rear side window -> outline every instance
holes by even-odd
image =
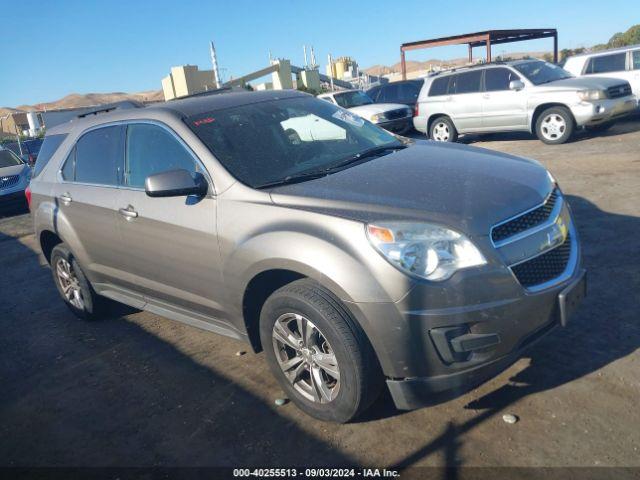
[[[590,74],[605,73],[609,72],[624,71],[625,69],[626,52],[599,56],[590,58],[585,73]]]
[[[429,92],[428,96],[433,96],[446,95],[449,81],[449,77],[441,77],[435,79],[432,83]]]
[[[66,134],[59,134],[55,135],[50,135],[46,136],[43,143],[40,148],[34,169],[32,176],[33,179],[38,176],[50,160],[55,152],[59,147],[66,137]]]
[[[380,103],[380,101],[388,103],[400,103],[400,84],[395,83],[391,83],[382,87],[381,94],[378,100]]]
[[[520,78],[517,74],[506,68],[492,68],[485,70],[485,91],[493,91],[508,90],[510,82],[516,80],[520,80]]]
[[[409,81],[411,82],[402,83],[400,86],[400,92],[399,103],[410,104],[415,104],[417,100],[423,81]]]
[[[118,185],[119,174],[122,168],[124,147],[123,142],[123,126],[109,126],[90,131],[81,137],[76,144],[75,178],[76,182],[106,185]]]
[[[480,84],[482,73],[479,69],[475,71],[465,72],[457,75],[456,89],[455,92],[457,94],[472,93],[480,92]]]
[[[381,88],[382,87],[375,87],[366,91],[367,94],[371,97],[374,102],[378,102],[378,98],[380,94]]]
[[[632,69],[635,70],[640,70],[640,50],[636,50],[632,52]]]
[[[154,174],[177,169],[183,169],[192,172],[196,172],[196,165],[194,159],[181,143],[168,131],[156,125],[146,124],[130,124],[127,128],[127,137],[125,179],[125,185],[143,188],[147,177]]]

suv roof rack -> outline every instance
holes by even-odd
[[[460,66],[448,69],[432,72],[429,73],[428,76],[436,76],[440,74],[447,73],[455,72],[459,70],[468,69],[478,68],[483,67],[494,65],[505,65],[507,62],[499,60],[499,61],[486,62]]]
[[[203,91],[203,92],[194,93],[189,95],[178,97],[173,98],[168,102],[190,98],[203,96],[214,95],[225,93],[236,90],[237,91],[248,91],[242,88],[237,88],[229,86],[223,86],[216,89]]]
[[[84,118],[90,115],[96,115],[109,112],[118,109],[144,108],[145,105],[141,103],[134,100],[125,100],[125,101],[104,105],[100,107],[93,110],[87,111],[77,115],[77,118]]]

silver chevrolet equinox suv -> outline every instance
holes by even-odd
[[[296,91],[230,92],[185,98],[147,107],[93,114],[50,130],[40,155],[28,193],[37,237],[62,299],[76,315],[89,320],[103,315],[111,300],[249,343],[255,352],[263,351],[272,371],[288,397],[306,413],[323,420],[346,422],[365,410],[376,398],[385,382],[398,409],[412,409],[478,385],[515,361],[525,348],[558,325],[564,325],[585,292],[585,275],[580,265],[580,248],[569,206],[552,176],[538,162],[462,145],[404,140],[337,106]]]
[[[548,144],[560,144],[569,140],[576,129],[583,127],[590,130],[603,130],[612,125],[615,120],[633,112],[637,105],[628,81],[603,77],[577,78],[557,65],[534,59],[483,64],[435,74],[427,78],[419,96],[414,119],[414,127],[436,141],[455,142],[459,134],[522,131],[535,133],[540,140]]]

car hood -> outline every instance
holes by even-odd
[[[537,86],[538,88],[549,89],[561,89],[565,90],[569,89],[573,90],[582,89],[599,89],[603,90],[613,86],[619,85],[625,81],[621,79],[602,77],[594,77],[590,76],[588,77],[577,77],[558,80]]]
[[[0,178],[3,177],[7,176],[18,175],[22,173],[26,170],[24,169],[30,168],[25,164],[21,164],[23,165],[17,165],[8,167],[4,167],[0,168]]]
[[[542,203],[552,188],[547,171],[537,162],[497,152],[462,145],[420,141],[409,147],[315,180],[273,188],[271,192],[272,200],[279,205],[330,214],[365,222],[378,222],[384,220],[408,220],[427,221],[445,225],[470,235],[488,235],[492,225]]]
[[[402,104],[388,103],[378,103],[376,104],[372,104],[349,108],[351,109],[348,110],[362,117],[369,119],[372,115],[380,113],[388,112],[394,110],[403,108],[404,109],[408,108],[407,105]]]

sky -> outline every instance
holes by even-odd
[[[254,0],[163,0],[57,1],[0,0],[0,23],[3,40],[3,54],[0,63],[0,106],[16,106],[56,100],[70,93],[136,92],[161,89],[161,78],[168,74],[171,66],[195,63],[201,69],[211,69],[208,42],[214,40],[223,79],[236,77],[267,66],[269,51],[276,57],[291,59],[293,65],[303,65],[303,45],[313,46],[322,72],[329,52],[333,57],[350,56],[363,68],[378,64],[390,65],[399,61],[399,44],[406,42],[491,29],[518,28],[558,28],[560,50],[606,42],[613,34],[640,22],[640,4],[637,0],[579,1],[475,1],[383,0],[354,1]],[[466,46],[453,46],[407,53],[407,60],[444,59],[466,57]],[[552,49],[551,38],[494,47],[494,55],[516,51],[539,51]]]

